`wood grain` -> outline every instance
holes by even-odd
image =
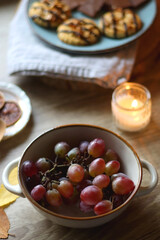
[[[152,97],[152,118],[150,123],[146,129],[141,132],[135,133],[126,133],[118,130],[113,122],[110,103],[111,102],[112,90],[107,90],[97,87],[96,90],[88,92],[79,92],[62,89],[58,90],[47,86],[37,79],[12,78],[7,76],[6,66],[3,61],[0,65],[0,81],[10,81],[20,86],[27,94],[31,99],[33,111],[31,119],[25,129],[17,136],[0,143],[0,176],[5,165],[15,158],[19,157],[30,142],[44,131],[56,126],[71,123],[85,123],[98,125],[109,129],[117,133],[126,139],[136,150],[140,157],[147,160],[152,163],[160,175],[160,110],[159,112],[160,101],[160,33],[159,29],[160,17],[159,11],[160,7],[160,1],[157,1],[158,7],[158,14],[155,21],[150,29],[140,38],[136,61],[132,75],[131,80],[143,84],[150,90]],[[156,240],[160,239],[160,225],[159,221],[160,217],[160,183],[148,196],[134,198],[131,204],[125,212],[119,217],[113,221],[97,228],[82,230],[68,228],[56,225],[39,214],[31,205],[26,198],[20,198],[6,209],[7,214],[11,223],[10,233],[15,234],[15,238],[9,236],[8,240],[26,240],[30,239],[37,240],[53,239],[66,240],[74,239],[78,240],[87,239],[95,240],[99,239],[104,240],[108,239],[119,240]],[[7,1],[9,8],[3,3],[0,12],[0,17],[2,10],[11,17],[14,13],[16,1],[12,2]],[[7,50],[6,40],[8,36],[5,28],[9,26],[9,20],[3,25],[3,38],[2,40],[4,48],[2,51],[5,59]],[[149,177],[145,170],[144,175],[143,184],[147,184]]]

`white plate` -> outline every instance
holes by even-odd
[[[21,109],[22,113],[22,114],[19,120],[14,124],[6,128],[5,134],[4,135],[3,140],[7,139],[15,135],[21,131],[26,125],[28,122],[29,121],[32,109],[31,105],[30,100],[26,94],[22,89],[15,85],[11,83],[4,82],[0,82],[0,91],[3,92],[5,99],[5,101],[13,101],[17,103]]]

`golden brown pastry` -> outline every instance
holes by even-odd
[[[59,39],[64,42],[68,44],[81,46],[82,45],[90,45],[96,43],[99,39],[101,35],[100,31],[95,22],[91,20],[86,18],[82,19],[77,19],[73,18],[67,20],[58,27],[57,31]]]
[[[102,17],[99,23],[99,27],[103,34],[108,37],[113,38],[124,38],[126,37],[134,34],[140,30],[142,26],[142,23],[140,17],[130,9],[126,9],[118,8],[118,9],[105,13]]]
[[[51,28],[55,28],[56,27],[71,16],[71,12],[69,7],[65,4],[57,0],[44,0],[40,2],[34,2],[31,6],[28,14],[30,18],[32,18],[35,23],[43,27]]]

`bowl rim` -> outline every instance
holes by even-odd
[[[141,184],[142,180],[142,165],[139,157],[134,148],[122,137],[116,133],[106,128],[100,126],[89,124],[68,124],[64,125],[60,125],[54,128],[52,128],[44,132],[37,137],[27,146],[22,155],[18,165],[18,178],[20,186],[25,197],[36,207],[43,212],[44,212],[55,217],[56,217],[67,220],[83,221],[84,220],[92,220],[102,218],[110,215],[114,213],[123,208],[130,203],[130,202],[136,194]],[[64,128],[68,128],[70,127],[86,127],[95,128],[101,130],[106,131],[112,134],[118,138],[126,144],[131,150],[134,154],[136,162],[137,161],[139,169],[139,176],[138,183],[133,191],[126,201],[118,207],[107,213],[106,213],[99,215],[90,216],[82,217],[69,216],[56,213],[42,206],[32,198],[27,189],[24,183],[22,175],[20,172],[20,167],[22,163],[23,158],[28,149],[38,140],[45,135],[48,134],[53,131],[56,130]]]

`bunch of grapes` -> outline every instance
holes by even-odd
[[[54,159],[50,159],[43,157],[35,161],[28,160],[23,163],[22,170],[27,188],[34,200],[45,207],[50,206],[56,207],[65,204],[73,204],[79,202],[79,209],[84,212],[92,212],[97,215],[107,213],[121,205],[129,196],[134,189],[135,186],[132,180],[126,175],[120,171],[121,167],[119,157],[115,151],[111,149],[106,149],[105,143],[103,139],[97,138],[90,142],[86,141],[80,142],[78,147],[71,148],[67,142],[58,142],[54,147]]]

